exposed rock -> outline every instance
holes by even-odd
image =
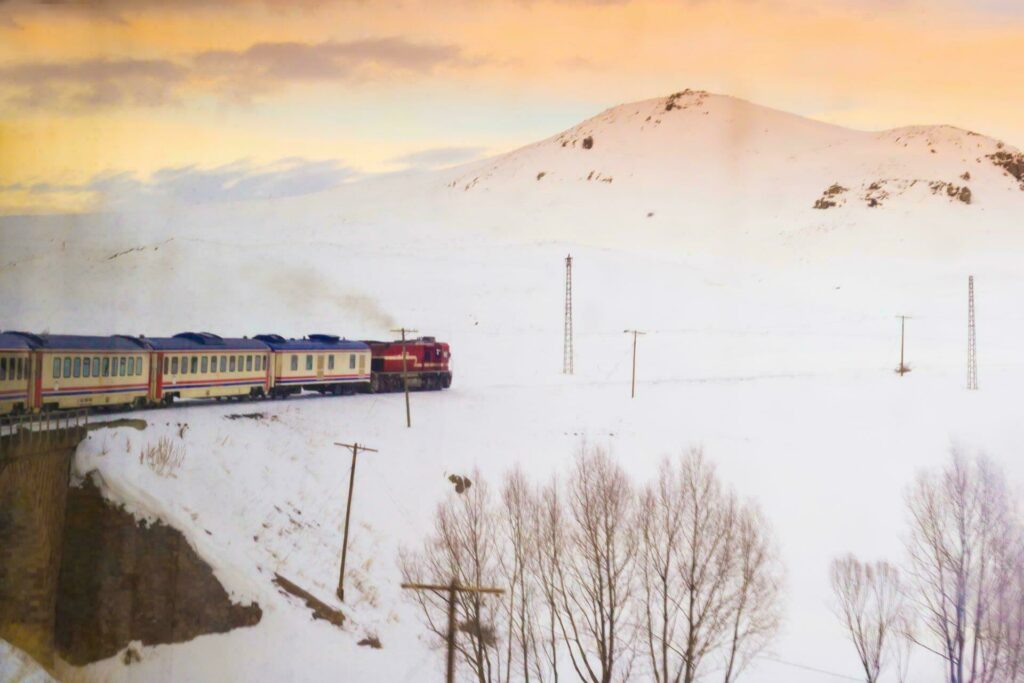
[[[259,605],[234,605],[206,562],[202,560],[179,531],[160,522],[150,525],[136,521],[131,514],[107,502],[89,477],[81,488],[69,488],[56,617],[56,647],[68,663],[78,666],[114,656],[135,640],[145,645],[186,642],[198,636],[257,624],[263,615]]]
[[[818,209],[825,209],[838,206],[840,202],[837,198],[844,193],[848,191],[848,188],[844,187],[837,183],[834,183],[823,192],[822,196],[814,203],[813,208]]]
[[[586,136],[582,141],[582,145],[583,149],[590,150],[593,146],[593,136]]]
[[[1000,142],[1000,151],[986,156],[993,164],[1001,168],[1008,174],[1017,180],[1020,184],[1021,189],[1024,190],[1024,153],[1014,153],[1003,150]]]

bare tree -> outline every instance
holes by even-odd
[[[985,631],[988,635],[987,649],[998,662],[994,668],[998,673],[998,680],[1013,683],[1024,681],[1024,540],[1020,521],[1017,517],[1009,529],[1008,537],[997,550],[997,577],[994,590],[993,608],[989,611]]]
[[[419,552],[401,551],[399,562],[404,581],[412,583],[434,583],[453,580],[466,585],[493,585],[501,582],[499,534],[488,486],[477,471],[472,476],[473,485],[460,494],[453,493],[437,509],[433,534],[427,538]],[[507,680],[500,641],[505,638],[507,621],[503,618],[497,601],[473,592],[458,593],[456,607],[458,636],[455,649],[479,683],[503,683]],[[448,599],[446,591],[413,591],[408,595],[420,607],[428,630],[435,636],[438,648],[446,644],[448,631]]]
[[[505,679],[542,683],[551,667],[542,653],[544,637],[537,619],[541,612],[540,596],[541,590],[533,570],[537,561],[537,550],[539,502],[521,470],[517,468],[506,475],[502,490],[501,513],[501,526],[504,538],[504,552],[499,560],[502,584],[508,586],[505,602],[508,635]]]
[[[557,683],[559,679],[559,665],[560,647],[562,641],[560,612],[566,529],[567,524],[558,479],[553,479],[541,492],[535,517],[536,552],[533,556],[532,571],[539,587],[542,607],[538,610],[537,619],[539,626],[539,652],[551,675],[551,680]]]
[[[468,585],[502,585],[506,590],[501,602],[471,592],[457,596],[458,654],[477,683],[557,683],[566,670],[583,683],[616,683],[629,679],[637,656],[643,651],[657,683],[693,683],[711,667],[701,665],[713,656],[723,683],[733,683],[753,656],[769,642],[777,630],[781,571],[768,525],[755,508],[738,503],[734,494],[723,489],[713,469],[696,450],[672,465],[667,460],[640,500],[624,469],[602,449],[583,446],[567,480],[554,479],[543,489],[533,489],[521,471],[515,469],[505,477],[499,501],[494,501],[480,473],[473,473],[473,486],[452,494],[437,510],[434,529],[420,550],[400,553],[400,568],[407,583],[437,583],[453,579]],[[440,646],[447,635],[447,592],[416,591],[408,596],[420,607],[428,629]]]
[[[767,522],[756,507],[748,505],[742,509],[739,518],[738,550],[739,560],[737,570],[731,578],[730,601],[730,631],[727,637],[724,683],[733,683],[754,657],[761,653],[777,635],[781,622],[781,588],[783,571],[777,548]]]
[[[781,573],[767,524],[755,509],[738,504],[733,493],[724,490],[713,468],[696,449],[680,459],[677,465],[663,461],[657,479],[648,485],[642,496],[638,524],[642,536],[638,554],[640,585],[644,600],[641,630],[652,677],[658,683],[692,683],[704,672],[703,663],[711,656],[720,658],[725,683],[734,682],[749,661],[769,642],[779,628],[778,604]]]
[[[900,575],[895,566],[883,561],[868,563],[862,562],[851,554],[832,561],[831,570],[831,582],[836,600],[836,612],[857,652],[867,683],[876,683],[890,658],[897,658],[905,619],[905,610]]]
[[[947,683],[992,683],[1005,681],[1009,658],[1007,636],[1000,633],[997,605],[1012,590],[1007,584],[1007,548],[1015,545],[1019,524],[1012,519],[1003,475],[985,458],[967,458],[954,451],[948,465],[940,472],[923,472],[908,494],[907,501],[911,519],[911,531],[907,543],[911,569],[922,621],[935,642],[928,647],[945,658]]]
[[[571,478],[565,487],[564,510],[559,509],[562,498],[552,491],[546,493],[543,561],[540,566],[552,574],[544,579],[546,596],[551,605],[568,660],[580,680],[586,683],[610,683],[628,678],[633,658],[633,573],[636,538],[632,525],[635,496],[631,483],[622,468],[604,451],[598,448],[584,448],[576,459]]]

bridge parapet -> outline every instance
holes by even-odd
[[[57,591],[65,517],[65,511],[71,460],[76,448],[87,432],[88,415],[83,412],[64,413],[0,418],[0,637],[23,650],[45,666],[52,664]]]

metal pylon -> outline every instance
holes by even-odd
[[[565,259],[566,269],[565,292],[564,332],[563,355],[563,374],[574,374],[573,320],[572,317],[572,258],[570,254]]]
[[[968,279],[968,325],[967,390],[978,390],[976,347],[975,314],[974,291],[974,285],[973,274]]]

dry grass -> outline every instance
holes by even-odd
[[[140,453],[140,464],[144,464],[154,471],[158,476],[175,478],[178,469],[180,469],[185,457],[185,452],[183,447],[177,444],[167,437],[161,437],[156,443],[143,447]]]

